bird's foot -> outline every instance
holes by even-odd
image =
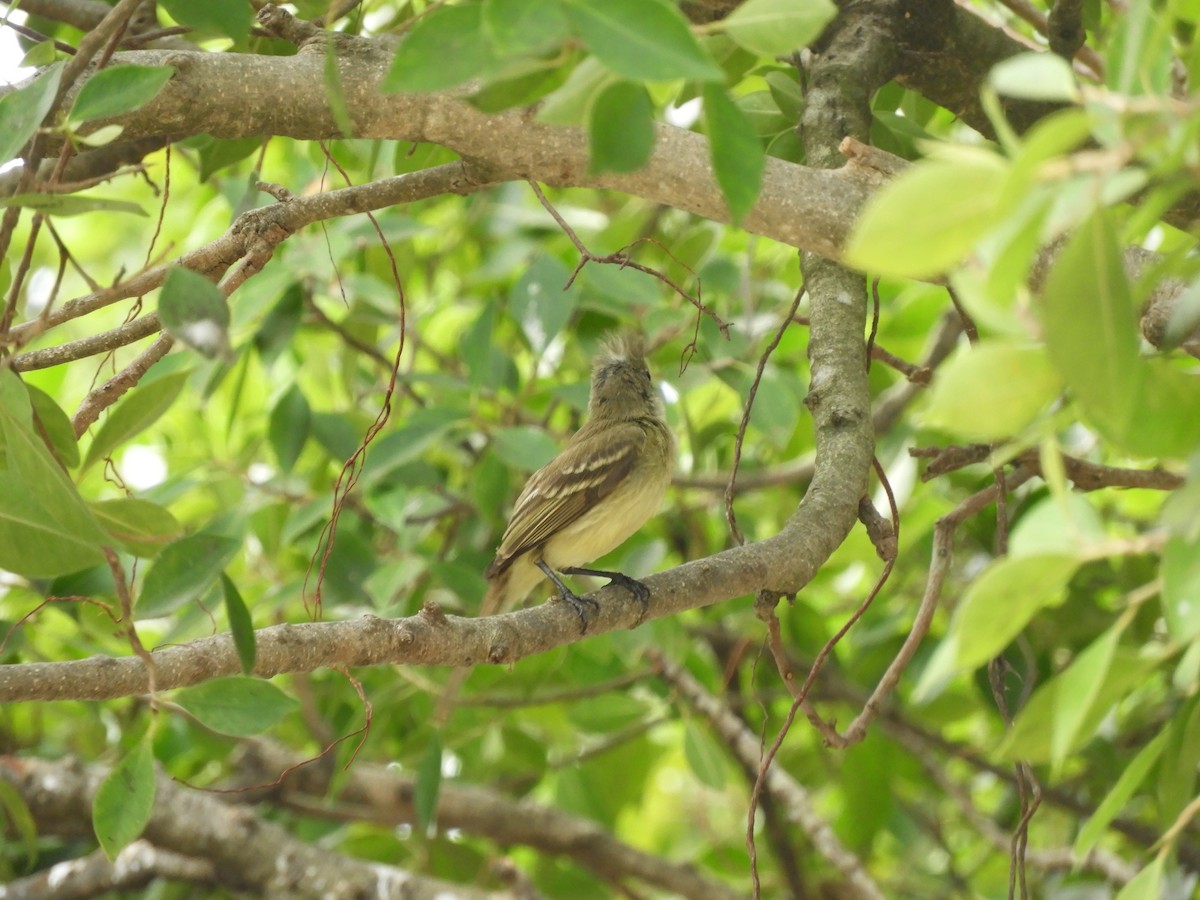
[[[650,590],[645,584],[638,580],[619,572],[574,567],[562,570],[564,574],[575,575],[588,575],[609,578],[610,584],[616,584],[630,592],[641,606],[641,614],[638,625],[644,620],[647,613]]]
[[[572,592],[550,567],[544,561],[540,561],[536,564],[550,580],[557,586],[559,593],[557,600],[569,603],[579,617],[581,625],[581,634],[586,633],[591,614],[599,612],[599,606],[598,602],[588,597],[582,597]],[[576,570],[565,570],[569,573]]]

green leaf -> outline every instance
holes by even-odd
[[[1154,860],[1135,875],[1120,891],[1116,896],[1115,900],[1160,900],[1164,896],[1162,883],[1163,879],[1163,871],[1166,857],[1164,853],[1159,853]]]
[[[998,559],[985,569],[968,587],[967,592],[951,620],[949,632],[933,653],[914,691],[914,701],[923,703],[936,695],[950,678],[959,673],[973,670],[998,655],[1041,609],[1060,604],[1065,598],[1065,589],[1081,561],[1077,556],[1069,554],[1042,554]]]
[[[1156,789],[1159,821],[1163,828],[1168,827],[1182,812],[1194,794],[1197,777],[1197,761],[1200,757],[1200,698],[1194,695],[1173,712],[1162,756],[1158,768]]]
[[[311,421],[311,412],[309,404],[297,384],[293,383],[276,404],[269,415],[268,438],[283,471],[290,473],[309,436]]]
[[[91,508],[101,526],[122,548],[136,556],[148,558],[154,556],[164,547],[182,534],[182,526],[168,510],[155,503],[137,498],[127,497],[91,503]]]
[[[1047,554],[1039,556],[1000,559],[985,569],[969,587],[954,617],[950,632],[958,638],[957,664],[964,669],[970,669],[987,662],[1001,652],[1041,608],[1062,604],[1066,586],[1080,564],[1080,558],[1067,554]]]
[[[587,57],[572,70],[565,83],[546,98],[537,111],[538,120],[547,124],[565,126],[579,126],[588,122],[591,109],[596,99],[605,88],[618,80],[593,57]]]
[[[725,786],[726,765],[723,752],[708,733],[690,720],[685,726],[684,737],[684,748],[685,756],[690,768],[701,783],[715,790],[723,790]]]
[[[25,853],[25,869],[31,872],[36,863],[38,855],[38,839],[37,826],[29,808],[23,797],[13,784],[6,780],[0,779],[0,806],[5,814],[0,823],[4,823],[6,832],[19,837]]]
[[[533,426],[515,426],[500,429],[493,435],[493,448],[497,456],[509,466],[520,471],[531,472],[549,462],[557,453],[557,443],[543,430]]]
[[[263,146],[263,139],[256,137],[240,139],[213,139],[206,142],[198,151],[200,166],[199,180],[206,183],[213,174],[250,156]]]
[[[702,49],[677,7],[659,0],[563,0],[563,4],[578,36],[592,53],[612,71],[624,78],[637,81],[686,79],[700,81],[722,81],[725,75],[711,57]]]
[[[1142,456],[1186,457],[1200,445],[1200,379],[1175,369],[1167,360],[1140,358],[1135,305],[1128,286],[1116,233],[1102,209],[1083,222],[1057,258],[1043,291],[1043,323],[1051,359],[1088,420],[1104,437],[1128,452]]]
[[[361,479],[364,488],[387,476],[396,469],[416,459],[429,447],[444,436],[449,430],[464,419],[466,414],[462,410],[451,407],[433,407],[415,411],[404,423],[372,445]]]
[[[15,543],[0,549],[1,553],[17,564],[12,570],[26,574],[60,574],[81,569],[101,561],[105,536],[72,482],[34,429],[33,416],[29,395],[20,379],[12,371],[4,370],[0,372],[0,441],[6,455],[8,471],[0,481],[0,526]],[[35,554],[24,558],[18,546]],[[55,541],[65,542],[63,547],[54,546]],[[30,529],[28,534],[19,533],[25,528]]]
[[[1122,811],[1151,770],[1165,746],[1166,731],[1159,734],[1141,749],[1124,770],[1115,784],[1080,831],[1073,846],[1073,852],[1076,858],[1084,859],[1094,847],[1106,828]]]
[[[626,81],[620,81],[610,85],[597,96],[592,106],[589,129],[590,147],[589,171],[592,175],[607,172],[626,173],[636,171],[648,161],[655,141],[654,108],[648,93],[642,85]]]
[[[15,158],[32,137],[52,107],[59,85],[63,63],[55,63],[29,84],[0,98],[0,165]]]
[[[224,568],[242,546],[240,540],[220,535],[201,532],[179,539],[166,546],[149,567],[135,607],[137,617],[142,619],[166,615],[203,595],[217,579]]]
[[[66,414],[48,394],[33,385],[25,384],[35,418],[34,423],[36,429],[46,441],[58,460],[66,467],[71,468],[78,466],[80,459],[78,445],[71,422]]]
[[[746,0],[719,24],[732,40],[751,52],[759,55],[773,57],[786,54],[806,46],[816,39],[836,14],[838,8],[829,0]]]
[[[248,35],[252,22],[253,8],[242,0],[208,0],[198,3],[193,0],[160,0],[160,4],[177,23],[191,27],[202,32],[213,32],[225,35],[237,42]]]
[[[1161,599],[1168,631],[1172,639],[1182,644],[1190,641],[1200,635],[1200,549],[1200,540],[1190,539],[1172,534],[1168,539],[1162,558],[1162,576],[1163,586]]]
[[[264,319],[253,339],[253,343],[265,364],[269,365],[274,362],[283,351],[289,347],[303,315],[305,290],[304,285],[299,282],[293,282],[283,293]]]
[[[1018,54],[1001,61],[989,72],[988,83],[1000,94],[1029,100],[1070,103],[1079,101],[1079,89],[1069,62],[1056,54],[1039,51]]]
[[[382,90],[390,92],[410,92],[437,91],[457,86],[486,72],[496,61],[491,43],[484,29],[482,20],[483,8],[477,4],[455,6],[442,6],[421,18],[401,41],[389,70],[382,83]]]
[[[110,212],[127,213],[147,217],[145,210],[134,202],[76,194],[18,194],[0,199],[0,207],[19,207],[31,209],[52,216],[62,216],[66,217],[96,212]]]
[[[440,737],[435,733],[431,737],[417,769],[414,790],[414,810],[419,828],[424,833],[428,833],[435,824],[442,774],[442,750]]]
[[[1051,736],[1051,766],[1056,781],[1068,754],[1091,735],[1083,731],[1084,722],[1089,719],[1097,702],[1101,687],[1105,682],[1124,627],[1119,621],[1081,652],[1064,671],[1052,679],[1056,707]]]
[[[764,151],[751,122],[719,85],[706,85],[703,90],[704,113],[716,178],[735,224],[754,206],[761,188],[765,161]]]
[[[578,296],[577,291],[563,291],[571,273],[556,257],[544,253],[538,255],[522,274],[508,294],[508,307],[536,353],[540,354],[561,331],[575,310]]]
[[[928,425],[969,441],[989,442],[1019,435],[1061,391],[1062,384],[1043,347],[996,340],[986,340],[960,351],[938,370],[925,418]]]
[[[84,569],[102,562],[104,558],[99,541],[82,537],[71,527],[64,525],[44,507],[39,497],[19,479],[12,477],[10,472],[0,469],[0,568],[28,578],[55,577]]]
[[[53,39],[47,39],[34,44],[25,54],[19,64],[19,68],[40,68],[51,64],[56,60],[57,52]]]
[[[256,638],[251,616],[236,586],[229,577],[222,572],[221,581],[226,611],[232,636],[244,674],[251,675],[256,661]]]
[[[542,0],[484,0],[482,18],[485,32],[500,56],[535,55],[550,52],[562,45],[569,36],[569,23],[560,5]]]
[[[1126,699],[1129,693],[1141,686],[1154,663],[1141,655],[1133,648],[1117,646],[1111,652],[1111,659],[1106,667],[1095,667],[1095,660],[1087,661],[1078,674],[1081,678],[1090,667],[1102,679],[1088,690],[1086,704],[1080,705],[1076,697],[1064,696],[1063,691],[1078,686],[1078,677],[1067,679],[1075,683],[1064,688],[1058,677],[1042,685],[1020,712],[1006,738],[995,753],[1004,760],[1022,760],[1034,763],[1050,762],[1055,752],[1053,744],[1055,733],[1061,729],[1060,720],[1065,710],[1069,720],[1063,730],[1073,731],[1072,743],[1067,750],[1074,751],[1089,741],[1114,706]],[[1101,652],[1107,655],[1108,649],[1102,647]]]
[[[185,371],[170,374],[138,386],[129,392],[111,411],[91,442],[83,466],[84,470],[108,456],[118,447],[150,426],[168,410],[178,396],[190,373]]]
[[[927,278],[941,274],[961,262],[980,239],[997,223],[997,204],[1005,183],[1005,163],[990,154],[978,153],[963,159],[930,161],[913,166],[874,196],[856,223],[846,246],[845,259],[854,267],[902,277]]]
[[[170,335],[188,345],[207,358],[226,357],[230,354],[228,331],[230,313],[227,299],[211,281],[186,268],[173,267],[166,279],[161,290],[158,305],[158,314],[164,328]]]
[[[90,121],[118,116],[134,111],[154,99],[174,74],[174,66],[115,65],[101,70],[87,80],[77,95],[66,120],[73,127]]]
[[[152,751],[149,737],[143,737],[111,771],[98,788],[92,804],[92,822],[95,833],[106,855],[112,859],[126,846],[140,835],[151,818],[156,792],[156,784]]]
[[[228,676],[178,690],[175,700],[208,728],[221,733],[239,737],[261,734],[274,726],[298,706],[297,701],[266,680],[245,676]]]

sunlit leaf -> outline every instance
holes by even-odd
[[[835,16],[837,8],[831,0],[748,0],[735,8],[732,13],[721,21],[722,28],[734,41],[754,53],[771,57],[786,54],[805,47],[818,37],[823,29]]]
[[[1042,347],[998,341],[983,341],[960,352],[939,368],[925,417],[927,424],[969,441],[994,441],[1017,435],[1061,392],[1061,382]]]
[[[1004,187],[1005,171],[1002,161],[976,153],[971,158],[920,163],[904,173],[873,196],[855,225],[845,249],[846,260],[856,268],[904,277],[923,278],[937,275],[957,265],[996,223],[997,203]]]

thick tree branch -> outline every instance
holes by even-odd
[[[158,849],[145,840],[138,840],[122,849],[111,862],[101,849],[80,858],[56,863],[33,875],[11,881],[0,889],[0,897],[4,900],[85,900],[117,891],[134,891],[142,889],[157,879],[200,885],[209,888],[224,887],[237,891],[250,887],[236,878],[234,873],[223,872],[209,861]]]
[[[416,875],[396,868],[351,859],[293,838],[281,825],[258,818],[249,810],[231,806],[201,792],[185,789],[164,775],[158,775],[152,814],[142,838],[160,849],[208,860],[223,872],[223,878],[252,886],[258,895],[318,900],[372,896],[408,900],[444,898],[483,898],[491,895],[479,890]],[[41,833],[79,836],[90,824],[92,798],[107,772],[100,766],[82,767],[69,761],[46,761],[0,756],[0,777],[21,796]]]
[[[658,125],[656,147],[646,167],[630,175],[589,175],[587,136],[582,129],[551,126],[537,121],[526,109],[486,115],[452,94],[383,94],[378,90],[390,56],[385,43],[342,36],[339,69],[346,107],[357,137],[436,143],[464,155],[483,181],[532,180],[556,186],[585,186],[618,190],[719,221],[729,221],[728,211],[712,173],[707,140],[701,135],[667,125]],[[310,45],[291,57],[163,51],[132,51],[115,54],[114,63],[175,66],[177,72],[156,99],[121,120],[126,140],[169,135],[176,139],[204,133],[220,138],[283,136],[309,140],[339,138],[341,134],[323,91],[312,86],[324,84],[324,50]],[[741,224],[750,231],[826,255],[836,256],[850,225],[876,183],[871,174],[855,167],[823,172],[768,157],[760,202]]]

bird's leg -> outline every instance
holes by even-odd
[[[558,587],[560,594],[559,599],[569,603],[579,616],[581,623],[581,633],[586,632],[590,613],[589,610],[598,612],[600,606],[596,601],[589,598],[579,596],[570,590],[549,565],[542,560],[538,560],[535,565]],[[564,570],[569,573],[575,570]],[[577,570],[583,572],[588,570]]]
[[[641,582],[631,577],[619,572],[577,567],[562,569],[564,574],[573,575],[588,575],[609,578],[610,584],[617,584],[632,593],[641,606],[642,618],[646,615],[650,593],[649,589]]]

